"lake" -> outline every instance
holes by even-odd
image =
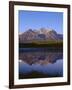
[[[25,79],[29,78],[27,79],[32,78],[46,78],[59,77],[63,77],[63,52],[58,50],[49,50],[46,48],[20,48],[19,51],[19,79]]]

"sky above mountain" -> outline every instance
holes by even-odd
[[[63,13],[61,12],[50,12],[36,11],[28,11],[20,10],[19,13],[19,33],[24,32],[29,29],[31,28],[33,31],[33,29],[46,28],[54,29],[57,33],[63,34]]]

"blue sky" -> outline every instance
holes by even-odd
[[[29,29],[36,29],[45,28],[49,28],[53,29],[57,32],[62,34],[63,32],[63,13],[61,12],[50,12],[36,11],[28,11],[20,10],[19,13],[19,32],[24,32]]]

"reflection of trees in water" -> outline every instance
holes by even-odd
[[[20,52],[19,55],[19,59],[27,63],[28,64],[32,65],[33,64],[39,64],[44,65],[50,63],[54,63],[58,60],[63,58],[63,53],[61,52]]]

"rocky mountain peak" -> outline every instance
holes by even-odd
[[[19,39],[20,41],[19,42],[23,43],[27,41],[30,42],[28,41],[37,40],[62,40],[63,39],[63,35],[59,34],[54,30],[52,29],[40,28],[39,30],[35,30],[29,29],[25,32],[23,32],[23,33],[19,35]]]

